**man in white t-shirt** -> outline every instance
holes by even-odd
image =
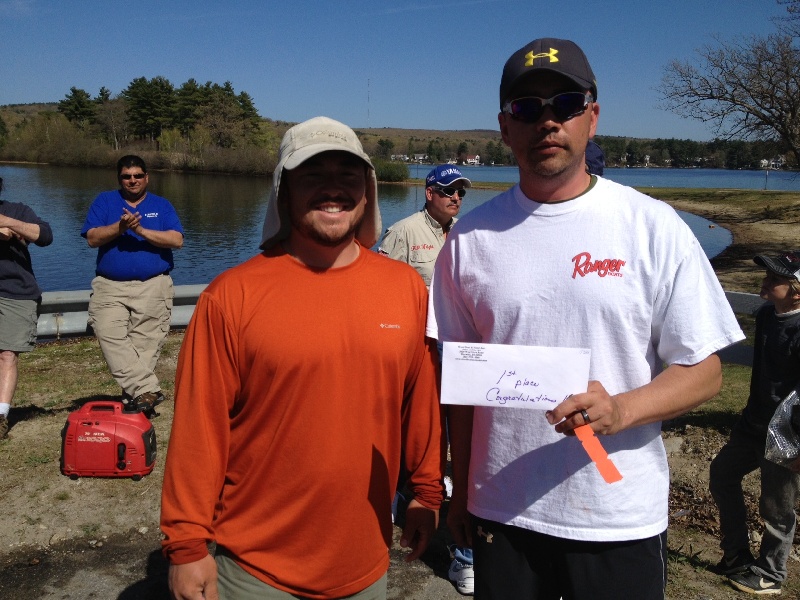
[[[590,379],[586,393],[575,394],[547,412],[523,409],[452,406],[450,428],[454,489],[447,519],[456,542],[475,548],[475,598],[576,599],[663,599],[666,581],[666,540],[669,473],[660,433],[660,421],[680,415],[716,395],[721,383],[721,367],[716,352],[744,337],[698,241],[670,206],[586,171],[584,153],[598,122],[597,83],[583,51],[571,41],[539,38],[514,53],[506,63],[500,86],[500,131],[519,164],[520,184],[465,215],[455,226],[439,256],[433,277],[427,334],[442,341],[590,348]],[[587,423],[599,437],[623,480],[606,484],[572,430]]]

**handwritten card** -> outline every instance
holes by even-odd
[[[442,403],[511,408],[523,408],[543,410],[551,410],[568,396],[586,391],[589,377],[590,349],[560,348],[474,343],[445,342],[443,352]]]

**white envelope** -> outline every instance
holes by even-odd
[[[509,408],[521,408],[551,410],[571,394],[584,393],[587,389],[589,378],[590,350],[585,348],[565,348],[473,343],[445,342],[443,346],[442,403]]]

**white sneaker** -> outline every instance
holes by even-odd
[[[460,594],[471,596],[474,594],[474,573],[472,565],[463,563],[454,558],[448,570],[448,579],[454,583],[457,590]]]

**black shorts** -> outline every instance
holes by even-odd
[[[663,600],[665,596],[667,560],[667,531],[648,539],[618,542],[592,542],[563,539],[512,526],[473,517],[475,600],[597,600]]]

